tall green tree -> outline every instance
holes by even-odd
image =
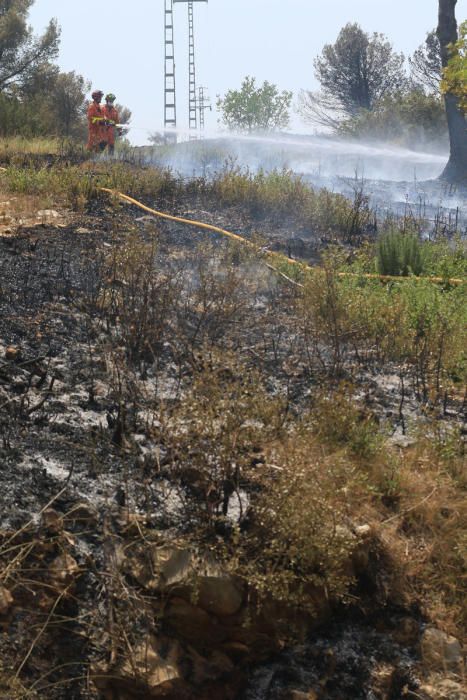
[[[55,130],[58,135],[69,137],[82,137],[85,131],[85,117],[87,104],[86,97],[91,85],[88,81],[74,71],[66,73],[59,73],[56,78],[52,87],[51,93],[54,109]]]
[[[56,58],[58,54],[60,32],[56,20],[51,20],[44,33],[40,36],[35,36],[27,21],[29,11],[35,0],[0,0],[0,92],[10,91],[15,87],[21,87],[32,79],[36,71],[40,70],[44,64],[48,64]]]
[[[301,104],[301,113],[312,120],[323,121],[323,115],[332,111],[330,124],[336,121],[336,116],[353,117],[362,110],[372,110],[375,104],[390,93],[402,88],[407,80],[403,69],[404,59],[403,54],[396,53],[384,35],[376,33],[371,35],[364,32],[358,24],[349,23],[340,32],[335,43],[325,45],[320,56],[315,59],[314,64],[316,77],[321,85],[321,93],[317,94],[308,92],[302,93]]]
[[[467,182],[467,122],[466,115],[461,106],[461,98],[453,85],[447,82],[444,96],[450,140],[450,155],[449,160],[440,178],[451,182]],[[457,0],[439,0],[439,13],[437,33],[440,43],[443,70],[449,73],[450,61],[457,58],[458,54],[456,47],[459,37],[455,11]]]
[[[459,34],[459,39],[451,48],[452,55],[447,65],[443,71],[443,78],[441,84],[441,88],[444,95],[449,92],[459,97],[459,104],[462,111],[467,115],[467,20],[460,25]]]
[[[421,86],[428,92],[432,94],[439,94],[439,90],[442,74],[441,51],[440,43],[435,29],[427,34],[425,40],[408,60],[411,70],[411,75],[413,83],[417,86]]]
[[[277,86],[266,81],[260,86],[256,86],[255,78],[247,76],[243,81],[240,90],[229,90],[224,97],[218,97],[217,106],[221,113],[221,121],[231,130],[247,133],[270,131],[286,128],[291,120],[289,111],[292,99],[292,92],[278,90]]]

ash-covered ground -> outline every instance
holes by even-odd
[[[158,223],[134,209],[99,202],[85,215],[66,214],[60,222],[26,226],[0,237],[0,510],[2,543],[20,612],[11,612],[2,587],[0,603],[7,616],[0,639],[0,673],[20,671],[25,686],[0,687],[0,698],[40,697],[45,699],[148,698],[135,667],[119,669],[115,686],[109,677],[121,646],[149,631],[163,633],[163,651],[158,647],[158,663],[176,653],[184,675],[173,679],[173,690],[149,697],[275,699],[308,697],[335,700],[363,700],[431,697],[420,686],[415,645],[425,624],[419,610],[407,611],[397,599],[384,596],[385,578],[375,567],[359,582],[369,609],[342,610],[340,621],[291,651],[274,650],[273,660],[261,660],[262,652],[237,673],[235,664],[248,650],[247,643],[224,632],[233,623],[213,621],[178,602],[169,623],[150,607],[151,587],[136,565],[117,581],[116,573],[144,524],[159,542],[189,529],[187,502],[193,491],[169,477],[177,458],[160,439],[161,406],[183,400],[188,376],[197,365],[196,339],[201,327],[209,336],[220,324],[227,329],[228,350],[270,371],[270,392],[288,395],[292,410],[300,411],[315,380],[304,363],[287,364],[302,343],[290,324],[290,303],[295,291],[279,284],[275,275],[253,261],[228,258],[233,282],[238,285],[237,270],[243,279],[241,294],[232,286],[236,304],[234,321],[216,311],[219,291],[212,286],[211,297],[189,305],[190,295],[197,295],[211,255],[225,265],[222,240],[216,238],[207,246],[203,235],[177,224]],[[128,285],[128,258],[115,256],[133,237],[165,286],[170,278],[176,298],[177,320],[162,316],[166,299],[156,284],[156,320],[166,325],[155,346],[135,349],[136,361],[128,364],[128,350],[135,337],[131,323],[120,336],[122,286]],[[221,211],[198,198],[186,197],[176,202],[147,202],[171,213],[207,221],[249,237],[258,234],[275,248],[310,261],[318,260],[321,242],[307,231],[291,232],[290,222],[255,221],[239,207]],[[402,409],[398,373],[389,369],[354,375],[368,406],[387,424],[396,444],[410,445],[411,435],[400,434],[422,415],[415,388],[406,386]],[[447,406],[446,421],[462,422],[461,400]],[[200,314],[201,302],[214,305],[213,316]],[[118,651],[113,646],[113,630],[118,628]],[[400,625],[408,627],[408,635],[398,634]],[[266,644],[263,630],[257,644]],[[138,666],[139,650],[131,656]],[[181,643],[173,642],[181,628]],[[98,681],[90,683],[91,668]],[[401,409],[406,419],[401,431]],[[58,609],[59,617],[47,626]]]

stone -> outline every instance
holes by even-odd
[[[57,534],[63,530],[63,519],[57,511],[52,508],[48,508],[42,515],[41,522],[42,527],[49,532],[53,534]]]
[[[65,553],[56,557],[50,566],[49,571],[53,579],[58,582],[66,584],[73,580],[77,575],[80,569],[80,568],[75,559],[69,554]]]
[[[461,644],[455,637],[451,636],[436,628],[428,627],[423,633],[421,640],[421,652],[423,664],[427,670],[460,670],[463,658]]]
[[[217,646],[230,640],[230,636],[232,631],[216,623],[215,619],[202,609],[190,603],[183,598],[173,597],[164,612],[164,622],[174,635],[194,645],[213,646]]]
[[[147,698],[172,697],[184,696],[183,691],[185,684],[180,670],[183,658],[181,647],[177,641],[165,639],[159,639],[151,635],[131,651],[131,658],[125,658],[119,667],[113,668],[95,667],[92,672],[91,678],[95,686],[103,693],[105,698],[122,700],[136,697]]]
[[[175,641],[169,644],[168,648],[163,655],[161,652],[160,645],[155,637],[152,637],[139,646],[135,651],[131,659],[126,661],[121,670],[123,676],[130,677],[135,676],[144,680],[150,690],[154,690],[162,685],[171,684],[173,681],[181,679],[181,675],[177,665],[181,656],[181,649],[179,644]]]
[[[64,519],[68,526],[74,529],[93,529],[98,525],[99,519],[98,511],[92,506],[83,502],[84,503],[79,503],[75,506],[66,514]]]
[[[5,350],[5,359],[10,362],[11,362],[15,361],[19,359],[21,355],[21,350],[18,348],[14,346],[8,346]]]
[[[9,590],[0,584],[0,615],[4,615],[8,613],[13,603],[13,597]]]
[[[44,209],[46,210],[41,210],[37,211],[37,217],[45,219],[50,220],[59,218],[59,214],[57,211],[49,209]]]
[[[222,645],[222,650],[228,657],[232,659],[236,662],[241,662],[250,655],[250,648],[246,644],[236,641],[230,641],[232,642],[227,642]]]
[[[188,599],[201,609],[213,615],[227,617],[237,614],[242,607],[244,599],[243,591],[240,585],[214,562],[207,559],[199,558],[189,549],[156,546],[151,549],[137,552],[126,559],[125,569],[137,582],[148,590],[163,591],[170,589],[175,595]]]
[[[355,527],[355,533],[357,537],[361,539],[365,539],[372,535],[372,529],[370,525],[366,524],[359,526]]]
[[[198,584],[197,599],[197,604],[203,609],[212,614],[222,617],[232,616],[239,612],[242,606],[244,597],[241,589],[228,575],[221,577],[205,577],[200,579]]]
[[[402,449],[406,449],[416,444],[416,440],[405,435],[400,432],[396,432],[393,436],[389,438],[387,442],[392,446],[401,448]]]

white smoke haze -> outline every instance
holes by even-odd
[[[447,185],[437,180],[448,159],[448,154],[412,150],[395,146],[338,139],[325,136],[279,135],[252,136],[211,133],[201,140],[187,140],[184,131],[177,133],[179,144],[142,149],[145,160],[171,169],[185,178],[201,176],[213,177],[225,167],[235,167],[255,173],[261,170],[265,172],[287,169],[301,176],[312,185],[353,197],[356,188],[363,189],[374,208],[403,215],[409,209],[418,216],[456,218],[464,229],[467,224],[467,190]]]

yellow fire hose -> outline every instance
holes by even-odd
[[[133,198],[118,191],[106,188],[99,188],[101,191],[114,196],[156,217],[171,221],[188,225],[220,234],[229,238],[235,240],[257,252],[262,252],[262,249],[250,241],[239,235],[216,226],[195,220],[174,216],[151,208],[145,205]],[[354,273],[340,272],[336,274],[340,277],[353,277],[369,279],[377,279],[384,282],[409,280],[428,281],[439,284],[447,283],[454,286],[467,284],[467,279],[454,278],[448,279],[440,277],[415,277],[417,276],[405,277],[364,273]],[[289,264],[311,270],[316,269],[306,263],[298,261],[278,253],[271,251],[267,251],[266,256],[271,259],[279,259]],[[267,267],[275,272],[290,282],[298,286],[304,286],[292,279],[276,268],[271,265],[266,263]]]

